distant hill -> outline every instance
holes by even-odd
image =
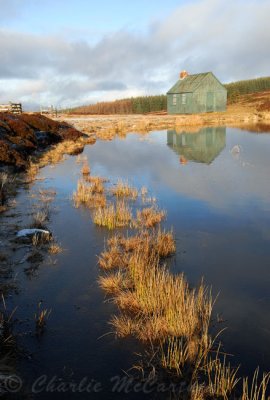
[[[166,95],[157,95],[155,96],[145,96],[135,97],[118,100],[107,102],[100,102],[95,104],[87,105],[75,108],[69,110],[70,113],[75,114],[101,114],[99,115],[108,114],[137,114],[157,112],[167,112],[167,99]],[[257,79],[243,80],[223,85],[227,88],[228,94],[228,100],[230,103],[237,102],[238,98],[242,95],[266,91],[270,89],[270,77],[262,77]]]

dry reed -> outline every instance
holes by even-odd
[[[165,210],[160,210],[156,207],[151,206],[153,207],[147,207],[137,211],[137,220],[136,222],[138,227],[144,227],[149,228],[154,226],[158,224],[165,218],[166,214]]]
[[[77,190],[73,194],[73,199],[75,207],[79,207],[80,204],[84,204],[86,206],[90,208],[101,207],[105,207],[106,203],[106,198],[104,194],[104,189],[103,185],[101,181],[97,181],[90,185],[86,183],[82,180],[79,180],[77,186]]]
[[[125,202],[121,201],[117,201],[115,205],[114,204],[110,204],[102,208],[100,207],[95,210],[93,216],[93,221],[96,225],[101,226],[107,227],[109,229],[114,229],[118,227],[122,227],[129,226],[132,221],[132,215],[131,211],[129,207]]]
[[[81,172],[83,175],[89,175],[90,173],[90,168],[87,162],[85,162],[82,167]]]
[[[120,179],[119,181],[118,179],[116,186],[111,189],[111,190],[113,194],[114,195],[118,197],[128,197],[134,200],[138,197],[138,191],[136,188],[132,187],[126,182]]]

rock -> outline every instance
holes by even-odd
[[[23,229],[18,232],[17,231],[15,242],[17,242],[27,244],[33,244],[36,246],[42,244],[44,244],[50,241],[52,237],[52,235],[50,231],[43,229],[31,228],[33,229]]]
[[[28,228],[30,229],[23,229],[18,232],[17,232],[16,236],[17,238],[28,237],[30,236],[31,237],[37,234],[40,235],[46,235],[51,236],[51,235],[50,231],[42,229],[32,228]]]

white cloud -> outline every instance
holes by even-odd
[[[117,98],[138,93],[164,93],[177,78],[179,70],[183,68],[193,73],[211,70],[223,81],[228,81],[256,76],[269,75],[270,56],[267,48],[270,41],[269,17],[270,9],[270,0],[260,0],[260,2],[252,0],[198,0],[178,7],[171,15],[149,27],[147,33],[141,34],[122,30],[108,34],[92,46],[86,41],[69,41],[61,37],[24,34],[4,29],[0,30],[0,78],[9,94],[32,104],[37,98],[50,102],[68,102],[81,103],[111,98],[112,93]],[[1,102],[6,95],[2,89],[0,96]],[[10,8],[6,7],[5,12],[10,14]],[[33,91],[32,80],[36,89]]]

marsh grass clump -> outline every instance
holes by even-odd
[[[84,180],[90,183],[97,185],[107,182],[109,181],[107,179],[102,177],[89,175],[89,176],[84,177]]]
[[[193,370],[198,369],[203,364],[212,346],[212,341],[208,333],[213,303],[211,292],[202,282],[198,288],[190,288],[183,274],[172,276],[160,260],[175,252],[175,244],[172,232],[151,230],[144,230],[131,237],[124,237],[120,235],[115,235],[108,240],[108,248],[106,257],[102,257],[103,269],[114,270],[118,271],[107,277],[102,286],[104,290],[112,295],[115,303],[119,307],[120,314],[111,319],[110,324],[114,327],[116,335],[120,337],[131,335],[146,343],[156,344],[156,367],[182,377],[192,366]],[[126,260],[119,273],[119,262],[113,260],[123,260],[123,254]],[[125,279],[129,285],[124,284],[120,279]],[[108,262],[108,254],[112,255]]]
[[[125,254],[123,254],[117,245],[113,245],[115,246],[111,246],[108,250],[103,251],[98,258],[98,262],[100,267],[104,270],[111,270],[117,268],[125,268],[127,265],[127,258]]]
[[[38,193],[39,195],[39,200],[46,205],[47,205],[53,201],[56,195],[56,191],[51,189],[39,189]]]
[[[83,151],[85,143],[81,140],[79,139],[75,141],[71,140],[65,140],[53,146],[46,152],[41,157],[38,162],[39,167],[41,167],[45,166],[49,164],[52,166],[62,161],[66,158],[66,154],[73,155],[77,155]]]
[[[11,202],[10,198],[15,194],[16,190],[16,177],[9,174],[5,172],[0,172],[0,213],[5,211],[11,206],[15,206],[16,202],[14,198]]]
[[[151,254],[155,254],[159,257],[163,258],[171,255],[176,251],[175,242],[172,231],[167,232],[164,230],[158,229],[158,231],[152,230],[154,231],[144,230],[140,231],[135,235],[129,236],[125,236],[117,234],[108,239],[107,243],[108,247],[99,255],[99,264],[102,269],[107,270],[111,270],[117,268],[127,268],[131,258],[137,248],[136,254],[138,257],[138,252],[142,254],[146,257]]]
[[[87,204],[91,201],[92,195],[92,191],[90,186],[85,184],[86,183],[81,180],[79,180],[77,184],[77,188],[76,192],[73,193],[73,199],[76,206],[78,206],[81,204]]]
[[[102,208],[106,206],[106,198],[104,194],[104,189],[103,184],[101,181],[93,182],[95,183],[89,185],[82,180],[79,180],[77,186],[77,190],[73,194],[73,199],[75,207],[79,207],[80,203],[90,208],[93,208],[98,207]]]
[[[104,186],[102,181],[100,180],[96,180],[91,182],[91,189],[93,194],[103,194],[104,192]]]
[[[121,316],[113,316],[111,320],[110,319],[110,324],[113,328],[117,334],[118,337],[123,338],[132,335],[136,332],[137,329],[136,322],[131,316],[123,314],[119,315]]]
[[[129,226],[132,221],[132,215],[131,211],[129,207],[125,202],[121,201],[117,201],[116,204],[110,204],[105,207],[100,207],[95,210],[93,216],[93,220],[96,225],[106,227],[109,229],[114,229],[118,227],[122,227]]]
[[[0,172],[0,207],[4,207],[5,202],[6,204],[7,196],[7,187],[9,179],[9,177],[7,173],[2,172],[1,174]]]
[[[117,182],[116,186],[111,189],[111,190],[113,194],[114,195],[118,197],[127,197],[133,199],[131,200],[135,200],[138,196],[138,190],[134,187],[130,186],[128,182],[122,181],[124,180],[119,179]]]
[[[254,373],[252,380],[251,386],[249,385],[249,381],[247,377],[243,379],[243,384],[242,395],[241,400],[269,400],[269,396],[267,396],[268,388],[269,388],[270,376],[270,372],[266,373],[263,373],[263,375],[261,381],[259,381],[259,368],[257,368]]]
[[[175,240],[172,231],[167,232],[164,230],[159,229],[156,235],[152,234],[155,235],[153,239],[155,239],[151,241],[154,242],[154,243],[156,247],[156,251],[159,255],[161,257],[167,257],[175,253],[176,249]]]
[[[85,161],[81,169],[81,171],[82,175],[86,176],[90,174],[90,167],[88,163],[86,162]]]
[[[39,335],[43,334],[48,320],[51,313],[51,310],[47,309],[42,309],[42,304],[40,301],[38,304],[37,311],[34,315],[34,317],[36,328],[36,334]]]
[[[125,255],[124,267],[133,284],[132,289],[123,291],[117,295],[115,300],[121,309],[128,311],[129,305],[132,310],[136,309],[142,318],[142,330],[139,338],[152,339],[162,338],[165,334],[192,337],[192,341],[202,327],[206,333],[208,327],[212,308],[212,299],[206,288],[201,284],[198,290],[190,289],[183,275],[172,276],[161,263],[160,257],[169,254],[175,250],[174,240],[171,232],[159,231],[157,235],[146,232],[139,234],[132,238],[124,238],[119,236],[109,239],[110,247],[101,260],[103,269],[112,269],[120,266],[119,260],[123,260]],[[167,243],[167,237],[171,238],[168,247]],[[144,329],[147,324],[148,330]]]
[[[32,245],[36,247],[47,244],[51,241],[51,233],[49,232],[43,231],[45,232],[38,232],[33,235],[32,240]]]
[[[124,272],[119,270],[119,271],[105,275],[106,276],[100,276],[98,280],[99,286],[106,292],[111,294],[114,293],[120,292],[121,290],[125,290],[131,287],[132,283],[128,277]]]
[[[46,223],[48,222],[49,218],[49,210],[44,208],[43,210],[37,212],[33,217],[33,221],[31,225],[31,228],[44,229],[46,228]]]
[[[17,309],[17,307],[12,310],[14,311],[8,312],[5,300],[3,293],[1,294],[0,311],[0,356],[4,356],[8,354],[11,352],[15,344],[15,338],[13,334],[12,333],[12,326],[14,321],[13,318],[15,313]]]
[[[27,170],[26,177],[26,181],[29,183],[33,182],[36,178],[36,174],[37,175],[39,170],[39,166],[38,164],[33,162],[34,161],[30,161]]]
[[[149,228],[153,227],[158,224],[165,218],[166,214],[165,210],[160,210],[156,207],[152,206],[153,207],[146,207],[141,210],[137,210],[137,218],[136,222],[139,228],[141,226],[144,227]]]
[[[230,364],[226,362],[226,356],[223,357],[223,361],[217,352],[216,358],[214,360],[210,359],[206,365],[207,375],[208,378],[207,389],[208,394],[213,397],[228,399],[229,397],[240,380],[241,379],[237,377],[237,373],[240,367],[232,368]]]
[[[55,243],[51,243],[49,246],[48,251],[50,254],[58,254],[62,252],[63,252],[63,248],[58,244],[54,242]]]

